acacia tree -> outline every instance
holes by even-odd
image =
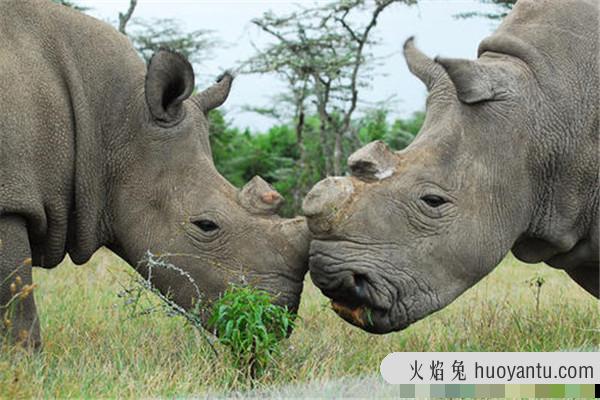
[[[179,52],[187,58],[193,63],[200,63],[218,43],[211,30],[196,30],[188,32],[181,31],[179,20],[168,18],[160,18],[149,20],[145,20],[137,18],[132,18],[137,5],[137,0],[130,0],[127,11],[123,13],[119,11],[118,18],[118,30],[129,37],[134,47],[146,62],[151,58],[152,54],[161,48],[168,48]],[[128,24],[130,29],[127,31]]]
[[[174,19],[167,18],[165,19],[155,19],[149,20],[135,19],[131,22],[129,30],[127,34],[135,48],[145,61],[148,61],[155,52],[161,48],[168,48],[176,51],[180,53],[193,63],[202,63],[210,54],[212,50],[219,42],[213,35],[213,31],[201,29],[185,32],[181,30],[179,21]]]
[[[305,165],[302,155],[304,151],[304,135],[306,115],[316,115],[318,119],[318,138],[320,146],[320,154],[324,162],[318,178],[333,174],[338,175],[343,174],[343,160],[350,149],[345,152],[344,143],[358,144],[358,140],[348,141],[354,114],[360,102],[359,91],[369,83],[364,74],[373,66],[374,58],[370,50],[377,41],[373,39],[373,31],[382,12],[394,3],[415,4],[416,0],[380,0],[373,3],[365,0],[341,0],[322,6],[300,9],[288,15],[278,16],[270,12],[251,22],[274,40],[263,48],[256,48],[256,55],[245,62],[242,71],[246,73],[276,73],[287,83],[287,104],[293,111],[297,141],[300,148],[301,160],[298,166],[301,174]],[[313,182],[305,182],[309,184],[302,191]]]

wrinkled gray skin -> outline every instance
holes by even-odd
[[[592,295],[599,296],[599,179],[599,137],[598,0],[520,0],[495,33],[480,44],[478,60],[429,59],[408,40],[404,49],[409,68],[429,89],[425,124],[414,142],[405,150],[393,153],[381,142],[372,143],[353,154],[348,161],[353,176],[327,179],[317,184],[303,202],[309,226],[315,236],[310,249],[310,273],[313,281],[333,302],[333,308],[346,320],[375,334],[399,330],[445,306],[491,271],[511,249],[515,256],[526,263],[542,262],[563,270]]]
[[[20,277],[16,291],[31,283],[31,264],[49,269],[59,264],[67,253],[76,264],[85,263],[100,246],[106,246],[135,267],[148,250],[156,254],[176,253],[167,259],[190,274],[199,285],[204,302],[214,299],[232,282],[246,281],[277,296],[276,302],[297,310],[304,275],[307,271],[308,231],[304,218],[280,219],[275,213],[282,197],[257,177],[239,192],[215,170],[209,145],[207,112],[225,102],[233,78],[226,73],[217,84],[193,96],[194,76],[190,65],[182,56],[165,50],[156,53],[146,68],[126,38],[107,24],[48,1],[0,1],[0,189],[0,305],[7,305],[11,296],[10,284]],[[28,345],[40,345],[40,332],[33,295],[15,307],[10,337],[25,339]],[[175,272],[152,270],[154,284],[164,293],[171,292],[176,302],[188,308],[197,297],[189,282]],[[138,266],[139,273],[147,274],[146,268]]]

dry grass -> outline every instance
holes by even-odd
[[[0,348],[0,398],[49,397],[130,397],[199,395],[247,389],[249,385],[232,366],[224,348],[217,359],[196,331],[181,320],[156,314],[128,320],[128,311],[116,294],[129,280],[129,267],[106,251],[101,251],[85,266],[75,267],[68,261],[53,271],[35,270],[35,282],[40,286],[36,293],[45,345],[43,352],[33,355],[11,348]],[[542,266],[524,265],[509,257],[489,276],[448,307],[402,332],[381,336],[367,334],[343,322],[328,308],[326,300],[308,280],[300,309],[301,320],[294,334],[285,344],[284,354],[256,385],[260,388],[335,379],[343,376],[377,375],[382,357],[393,351],[548,351],[600,346],[600,315],[598,301],[583,291],[562,272]],[[534,293],[527,281],[539,274],[544,277],[538,313]]]

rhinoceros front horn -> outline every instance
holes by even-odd
[[[383,141],[377,140],[361,148],[352,154],[348,159],[348,165],[352,175],[364,180],[371,181],[381,180],[389,177],[394,173],[397,162],[397,157]]]
[[[266,182],[258,176],[256,176],[246,184],[239,193],[238,196],[239,201],[242,206],[252,213],[257,214],[273,214],[277,212],[283,203],[283,197]]]

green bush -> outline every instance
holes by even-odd
[[[273,357],[280,353],[280,342],[294,326],[294,315],[285,307],[281,307],[273,304],[271,296],[265,291],[246,286],[238,286],[232,285],[213,306],[213,313],[207,325],[217,333],[219,342],[230,349],[233,357],[233,362],[238,369],[245,371],[252,379],[260,376],[268,365],[273,361]]]

